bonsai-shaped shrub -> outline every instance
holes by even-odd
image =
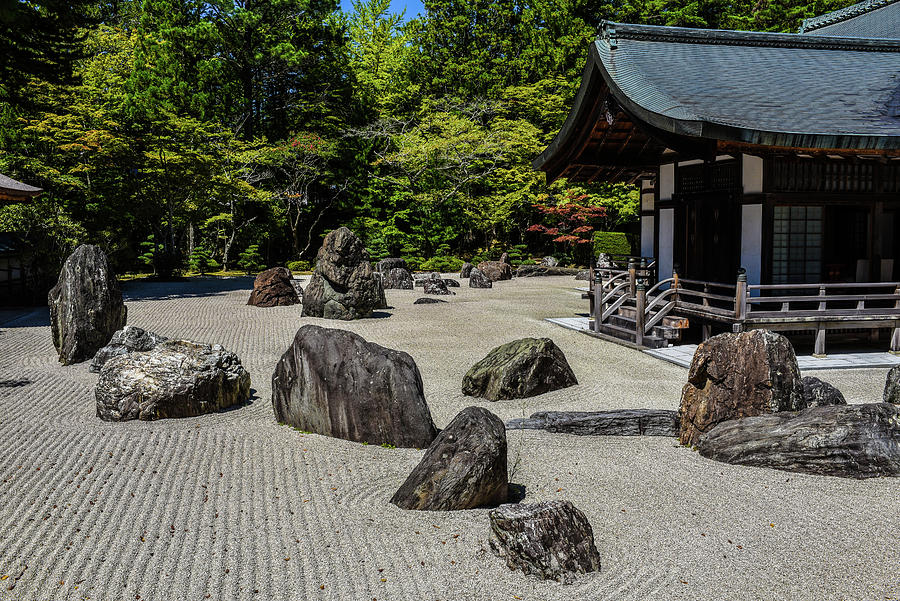
[[[239,254],[238,266],[249,275],[261,271],[264,267],[263,262],[263,258],[259,252],[258,245],[254,244],[247,247],[248,248]]]
[[[193,249],[189,259],[189,267],[194,271],[198,272],[202,275],[219,268],[219,264],[213,259],[209,251],[205,248],[201,246],[198,246]]]
[[[286,263],[286,267],[292,272],[301,272],[310,271],[312,268],[311,262],[302,260],[298,260],[296,261],[290,261]]]

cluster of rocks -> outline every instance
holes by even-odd
[[[316,267],[304,292],[302,316],[347,320],[370,317],[375,309],[385,304],[382,281],[376,277],[363,242],[346,227],[340,227],[327,235],[317,255]]]
[[[900,408],[890,403],[847,405],[843,395],[831,385],[816,378],[801,378],[793,348],[785,337],[768,331],[756,330],[739,334],[722,334],[702,343],[695,353],[683,392],[679,412],[679,440],[686,445],[695,446],[702,456],[724,462],[808,473],[857,478],[900,475]],[[889,372],[883,397],[889,400],[900,385]],[[892,371],[900,381],[900,370]]]

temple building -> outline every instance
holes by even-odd
[[[533,165],[547,174],[548,180],[638,182],[641,187],[641,255],[657,260],[659,278],[669,277],[675,266],[685,278],[733,283],[739,268],[744,268],[750,285],[897,281],[900,277],[900,0],[871,0],[803,22],[801,34],[779,34],[604,23],[600,37],[591,45],[581,85],[565,125]]]
[[[28,289],[27,250],[21,240],[12,234],[5,232],[0,232],[0,306],[19,305],[31,304],[32,299]],[[10,204],[27,202],[41,193],[43,189],[28,185],[0,174],[0,206]]]

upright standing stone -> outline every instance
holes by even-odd
[[[577,380],[561,350],[548,338],[524,338],[500,346],[494,349],[483,359],[474,365],[463,378],[462,391],[465,395],[486,398],[493,401],[504,399],[524,398],[567,387],[577,384]]]
[[[542,579],[553,579],[565,584],[571,584],[578,574],[599,571],[601,567],[600,557],[595,543],[592,529],[585,515],[569,501],[546,501],[534,504],[505,504],[489,512],[491,528],[490,546],[497,555],[505,559],[509,568],[538,576]]]
[[[410,272],[404,268],[392,268],[386,273],[384,282],[385,284],[385,288],[392,289],[399,289],[412,290],[414,287],[413,282],[413,278]]]
[[[273,267],[258,274],[255,279],[253,288],[247,304],[252,306],[263,307],[288,306],[301,303],[300,298],[293,283],[293,276],[290,270],[285,267]]]
[[[318,253],[316,268],[304,293],[302,316],[307,316],[346,320],[352,320],[371,316],[373,310],[381,304],[382,287],[376,278],[362,241],[346,227],[340,227],[327,235]]]
[[[426,448],[437,434],[424,395],[422,379],[414,360],[405,352],[384,348],[348,331],[306,325],[301,328],[277,364],[272,378],[273,404],[276,420],[303,430],[358,442],[420,448]]]
[[[793,347],[784,336],[765,330],[754,330],[737,334],[721,334],[701,343],[695,352],[688,376],[688,382],[684,385],[679,413],[681,443],[690,446],[695,445],[701,436],[723,421],[781,411],[795,411],[805,407],[800,374]]]
[[[477,268],[487,276],[491,281],[512,280],[512,271],[511,266],[507,263],[499,261],[487,261],[478,264]]]
[[[900,366],[895,366],[888,371],[883,394],[883,401],[886,402],[896,404],[900,404]]]
[[[68,257],[63,266],[56,286],[50,290],[48,297],[52,337],[61,363],[67,365],[91,359],[99,349],[106,345],[114,333],[125,326],[127,311],[115,274],[110,267],[106,255],[99,247],[91,245],[81,245]]]
[[[507,445],[504,423],[488,410],[478,407],[468,407],[459,413],[431,444],[420,462],[391,499],[392,503],[404,509],[427,510],[459,510],[504,503],[508,498]]]
[[[462,265],[459,278],[468,278],[473,267],[474,266],[470,263],[467,262]]]

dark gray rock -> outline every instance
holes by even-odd
[[[106,421],[147,420],[196,416],[221,410],[246,401],[250,395],[250,376],[234,353],[227,351],[221,347],[181,340],[171,340],[160,344],[148,351],[133,352],[112,358],[102,367],[95,392],[98,417]]]
[[[405,509],[440,511],[458,510],[497,505],[506,501],[508,496],[507,443],[503,422],[488,410],[478,407],[468,407],[459,413],[434,440],[419,463],[391,499],[391,503]]]
[[[460,287],[460,284],[457,280],[446,278],[443,281],[447,287]]]
[[[591,273],[590,270],[579,270],[575,277],[576,280],[585,281],[590,281],[591,277]]]
[[[616,266],[612,259],[610,255],[606,253],[600,253],[596,263],[596,267],[603,269],[608,269],[615,268]]]
[[[304,293],[302,315],[306,316],[348,320],[370,317],[374,309],[383,306],[383,289],[368,260],[368,255],[358,237],[344,226],[331,232],[326,236],[322,246],[318,253],[316,268]]]
[[[114,333],[108,345],[100,349],[93,358],[89,368],[91,372],[99,373],[103,365],[112,358],[136,351],[147,351],[151,350],[163,342],[167,342],[168,338],[143,329],[136,326],[129,325]]]
[[[543,257],[540,263],[541,266],[552,267],[557,267],[558,263],[557,259],[551,256]]]
[[[428,279],[424,281],[424,294],[445,295],[452,295],[456,293],[449,290],[446,283],[443,279]]]
[[[384,287],[387,289],[398,289],[411,290],[414,288],[413,283],[413,278],[410,272],[404,268],[391,268],[386,274],[384,278]]]
[[[574,268],[555,267],[536,265],[520,265],[516,271],[516,277],[532,277],[555,276],[576,276],[580,271]]]
[[[389,307],[386,299],[384,281],[384,274],[377,272],[373,274],[375,277],[377,286],[376,289],[377,300],[374,309],[388,309]]]
[[[555,433],[595,436],[678,436],[679,426],[677,411],[669,410],[635,409],[629,410],[586,412],[571,411],[567,412],[543,411],[534,413],[528,418],[507,421],[507,429],[540,429]]]
[[[600,571],[601,565],[600,556],[595,544],[592,529],[585,515],[570,502],[561,500],[540,502],[535,504],[505,504],[489,512],[491,527],[490,546],[497,555],[504,558],[508,567],[546,580],[551,579],[566,584],[572,583],[578,574]]]
[[[499,262],[508,264],[510,263],[508,251],[501,254],[501,255]]]
[[[413,303],[415,305],[428,304],[447,303],[448,301],[440,299],[429,297],[424,297],[416,299]]]
[[[432,272],[427,274],[414,274],[414,287],[424,287],[426,280],[441,280],[442,278],[441,274],[436,272]]]
[[[67,365],[91,359],[99,349],[106,345],[114,333],[125,326],[127,311],[115,274],[110,267],[106,255],[99,247],[91,245],[81,245],[67,258],[61,270],[57,283],[48,294],[52,339],[62,364]]]
[[[481,272],[493,282],[512,279],[512,271],[511,267],[508,263],[500,261],[486,261],[478,264],[477,267]]]
[[[781,470],[861,479],[884,476],[900,476],[900,407],[887,403],[854,405],[830,405],[813,407],[799,412],[783,412],[723,422],[700,438],[696,448],[702,456],[727,463],[772,468]]]
[[[277,421],[309,432],[360,442],[420,448],[427,447],[437,434],[424,395],[421,376],[415,362],[407,353],[386,348],[370,342],[351,332],[306,325],[301,328],[277,364],[272,379],[273,407]]]
[[[793,347],[784,336],[765,330],[754,330],[737,334],[719,334],[700,344],[695,352],[688,376],[688,382],[683,386],[680,408],[680,442],[692,447],[702,435],[723,421],[781,411],[795,411],[805,407],[800,374]]]
[[[885,386],[883,393],[883,401],[886,402],[896,404],[900,404],[900,366],[895,366],[888,371],[886,379]]]
[[[377,262],[375,269],[378,273],[387,274],[394,269],[402,269],[408,272],[409,268],[404,258],[386,258]]]
[[[460,278],[468,278],[473,267],[472,263],[465,262],[463,265],[460,272]]]
[[[293,276],[290,270],[285,267],[275,267],[264,271],[257,275],[254,282],[254,286],[247,304],[260,307],[289,306],[301,303],[300,297],[293,281]]]
[[[829,383],[815,377],[807,376],[802,378],[801,382],[803,391],[803,396],[806,407],[834,405],[847,405],[846,400],[839,390]]]
[[[486,276],[480,269],[474,267],[470,270],[469,281],[469,287],[474,288],[492,288],[493,283],[491,279]]]
[[[494,349],[483,359],[474,365],[464,376],[462,390],[464,395],[486,398],[494,401],[504,399],[526,398],[577,384],[577,380],[561,350],[548,338],[524,338],[500,346]]]

